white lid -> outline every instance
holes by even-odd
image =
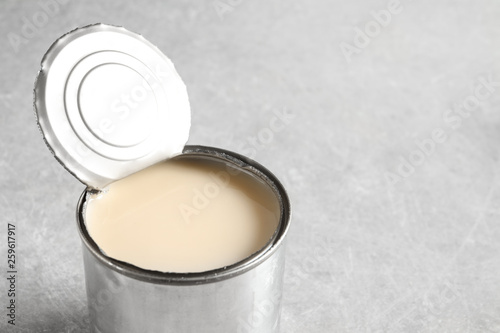
[[[39,125],[45,140],[57,159],[79,180],[91,187],[100,189],[108,184],[153,164],[181,153],[189,135],[190,121],[190,108],[186,88],[170,60],[153,45],[142,37],[123,28],[101,24],[75,29],[58,39],[45,54],[35,86],[35,107]]]

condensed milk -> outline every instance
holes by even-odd
[[[243,171],[238,170],[223,162],[200,158],[178,158],[159,163],[115,182],[99,193],[90,195],[86,208],[86,226],[91,237],[105,254],[112,258],[129,263],[144,269],[181,273],[206,271],[221,268],[245,259],[265,246],[277,229],[280,215],[279,204],[275,194],[268,185]]]

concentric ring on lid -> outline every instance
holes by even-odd
[[[188,139],[190,126],[190,108],[186,88],[170,60],[156,47],[141,36],[120,27],[97,24],[74,30],[58,39],[50,48],[42,60],[42,66],[35,83],[34,102],[38,122],[46,143],[63,166],[82,182],[99,190],[108,184],[162,160],[181,154]]]

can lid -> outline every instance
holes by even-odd
[[[82,182],[93,188],[100,189],[112,182],[160,161],[180,154],[188,139],[190,126],[190,108],[186,88],[170,60],[155,46],[139,35],[120,27],[101,24],[96,24],[74,30],[63,36],[53,44],[43,58],[35,85],[34,105],[38,123],[47,144],[55,156],[66,169]]]

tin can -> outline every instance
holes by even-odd
[[[224,268],[198,273],[168,273],[146,270],[108,257],[101,252],[86,230],[84,215],[85,203],[89,189],[82,194],[77,209],[77,222],[82,242],[91,330],[95,333],[169,332],[181,333],[194,332],[218,333],[227,332],[248,333],[253,332],[266,333],[279,332],[283,278],[285,262],[285,240],[291,217],[290,202],[284,187],[271,172],[258,163],[239,154],[216,148],[200,146],[186,146],[182,156],[209,158],[221,160],[252,175],[257,179],[265,182],[275,193],[280,203],[280,221],[272,239],[263,249],[244,260]]]
[[[77,209],[77,222],[82,241],[91,330],[96,333],[193,332],[242,333],[257,332],[262,333],[279,331],[284,265],[285,239],[291,218],[290,203],[284,188],[275,176],[260,164],[239,154],[216,148],[200,146],[185,146],[189,135],[191,114],[186,88],[170,60],[156,47],[141,36],[120,27],[96,24],[73,30],[57,40],[43,57],[34,90],[34,105],[38,124],[47,145],[56,158],[70,173],[87,186],[80,199]],[[270,241],[260,250],[244,260],[226,267],[199,273],[168,273],[146,270],[105,256],[87,232],[84,216],[88,194],[105,188],[111,183],[163,160],[182,157],[208,158],[222,161],[266,184],[273,190],[280,204],[280,221]]]

